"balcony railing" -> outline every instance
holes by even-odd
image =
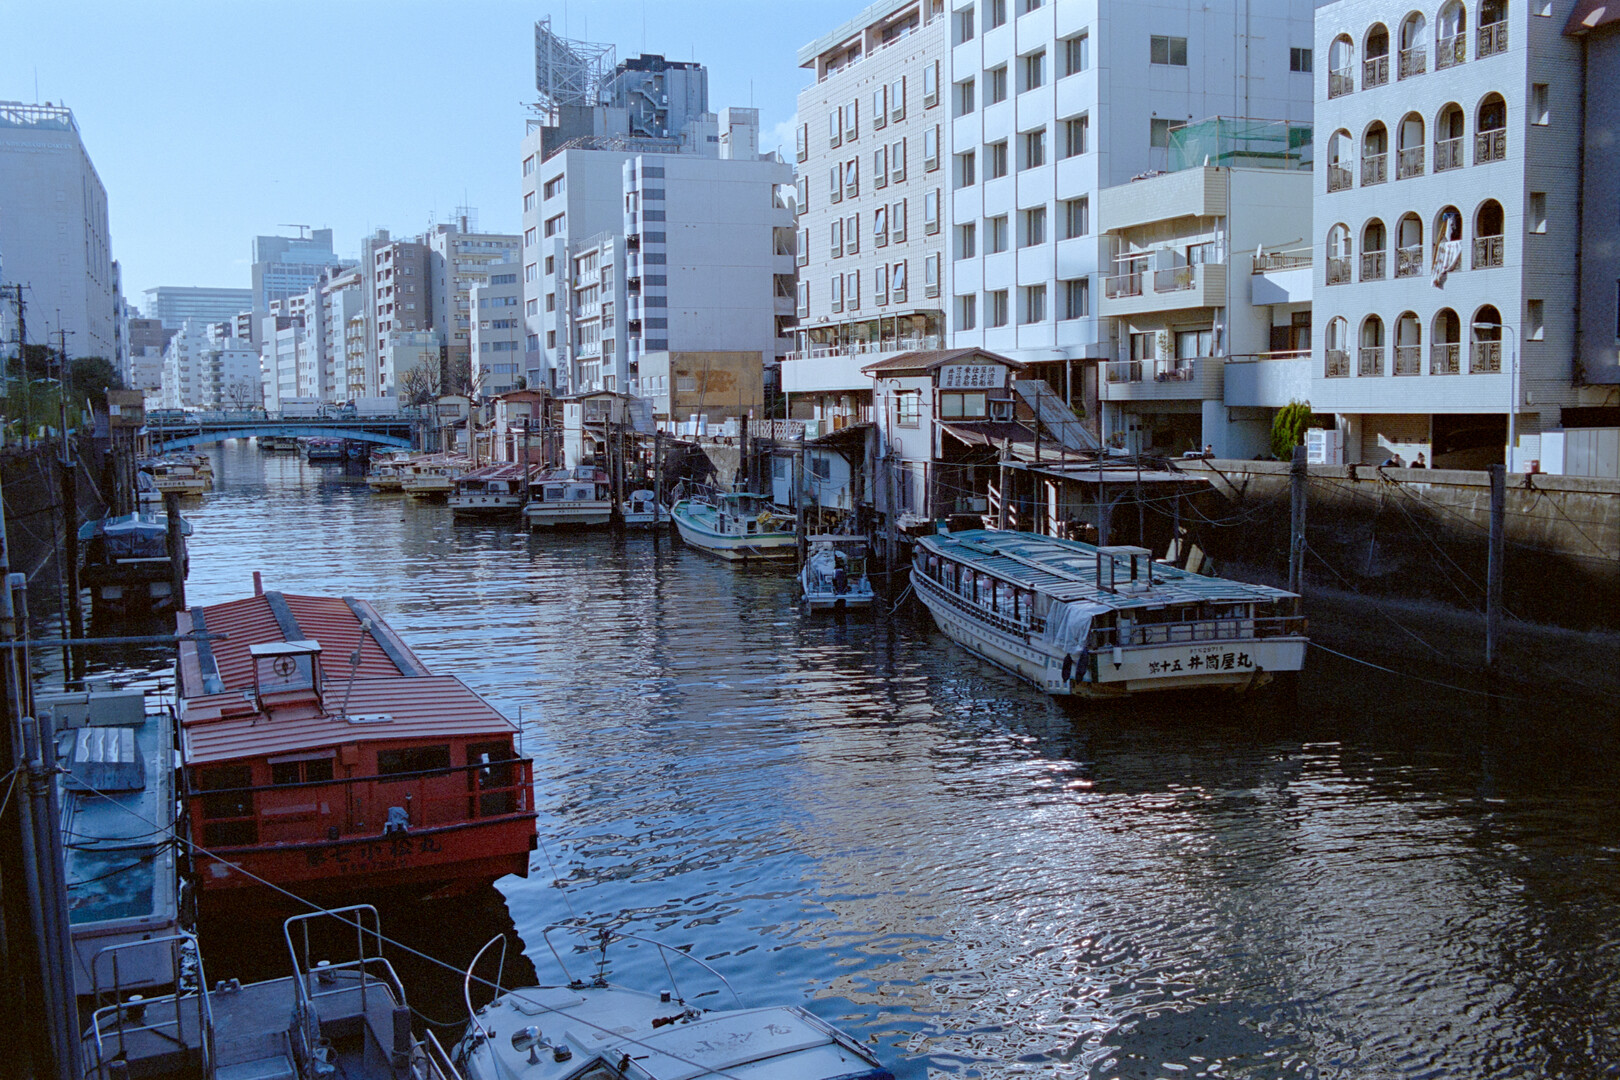
[[[1141,271],[1111,276],[1105,279],[1105,296],[1110,299],[1138,296],[1142,295],[1143,289],[1143,275]]]
[[[1359,349],[1358,360],[1358,375],[1364,377],[1382,376],[1385,348],[1381,346],[1364,346]]]
[[[1479,132],[1475,139],[1475,165],[1492,161],[1505,160],[1506,154],[1506,129]]]
[[[1395,277],[1400,278],[1421,276],[1423,271],[1423,255],[1421,243],[1397,249],[1397,260]]]
[[[789,360],[802,360],[846,356],[850,357],[895,351],[900,352],[940,349],[942,338],[938,335],[915,335],[896,338],[886,338],[880,341],[864,341],[838,345],[824,344],[815,344],[805,349],[792,351],[785,356]]]
[[[1326,285],[1334,285],[1348,283],[1352,280],[1350,259],[1330,256],[1327,261],[1326,274]]]
[[[1154,292],[1161,293],[1190,290],[1194,288],[1196,282],[1195,267],[1190,265],[1154,271]]]
[[[1252,265],[1252,272],[1256,274],[1311,267],[1313,255],[1311,247],[1265,252],[1255,258]]]
[[[1415,376],[1421,374],[1421,346],[1396,346],[1395,351],[1395,358],[1394,375],[1399,376]]]
[[[1463,167],[1464,159],[1463,139],[1460,137],[1436,141],[1435,146],[1434,169],[1436,173]]]
[[[1329,164],[1328,171],[1327,191],[1332,192],[1350,189],[1353,185],[1353,176],[1349,169],[1337,164]]]
[[[1362,84],[1364,90],[1387,84],[1389,77],[1389,58],[1387,54],[1382,56],[1371,57],[1363,61],[1362,70]]]
[[[1388,153],[1364,154],[1362,160],[1362,186],[1369,186],[1388,182]]]
[[[1424,174],[1424,147],[1419,146],[1398,151],[1397,166],[1397,179],[1413,178]]]
[[[1473,242],[1473,256],[1472,265],[1474,269],[1500,267],[1504,265],[1504,236],[1477,236]]]
[[[1466,61],[1466,33],[1460,33],[1449,37],[1439,39],[1437,43],[1435,68],[1439,70],[1462,64]]]
[[[1325,371],[1325,376],[1330,378],[1341,377],[1349,377],[1349,355],[1346,350],[1326,350]]]
[[[1471,373],[1497,373],[1501,372],[1501,353],[1502,345],[1500,341],[1478,341],[1473,343],[1471,348],[1470,369]]]
[[[1458,343],[1435,343],[1431,345],[1430,375],[1454,375],[1460,373],[1460,347]]]
[[[1411,78],[1424,74],[1427,69],[1427,56],[1425,48],[1420,47],[1399,51],[1398,78],[1403,79]]]
[[[1479,27],[1476,52],[1479,59],[1507,51],[1508,41],[1508,25],[1505,20]]]
[[[1106,382],[1113,384],[1142,382],[1143,365],[1142,361],[1116,361],[1107,364],[1105,374]]]
[[[1328,95],[1330,99],[1354,93],[1354,80],[1352,70],[1347,67],[1339,69],[1330,70]]]
[[[1386,276],[1385,251],[1364,251],[1361,257],[1361,281],[1383,280]]]

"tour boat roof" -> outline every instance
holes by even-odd
[[[200,632],[216,636],[181,642],[178,674],[187,761],[212,761],[369,739],[407,740],[446,735],[511,735],[516,726],[456,676],[434,676],[368,602],[358,599],[291,595],[272,592],[179,613],[178,633]],[[260,656],[310,655],[319,666],[321,692],[294,703],[262,709],[256,693],[255,662]]]
[[[515,480],[523,478],[525,470],[521,463],[500,462],[486,465],[462,474],[458,479],[458,484],[470,481],[506,480]],[[539,466],[531,465],[528,471],[532,478]]]
[[[1291,593],[1265,586],[1200,575],[1153,561],[1147,548],[1120,546],[1098,548],[1084,543],[1019,531],[965,530],[922,537],[922,544],[949,558],[1061,601],[1083,600],[1117,609],[1146,608],[1213,602],[1267,602],[1294,597]],[[1129,581],[1129,562],[1151,568],[1152,581]],[[1098,560],[1113,560],[1121,569],[1112,576],[1105,565],[1100,582]]]

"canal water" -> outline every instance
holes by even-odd
[[[1613,1075],[1620,1060],[1620,822],[1613,754],[1564,745],[1533,708],[1486,717],[1479,699],[1342,665],[1314,670],[1296,710],[1216,709],[1181,701],[1123,710],[1068,709],[955,649],[918,614],[833,621],[796,612],[786,571],[739,571],[664,539],[542,535],[454,521],[446,508],[372,493],[353,475],[233,443],[215,451],[217,489],[192,508],[190,602],[213,603],[249,594],[256,569],[270,589],[369,597],[433,670],[457,674],[523,725],[523,749],[534,758],[542,843],[528,878],[501,881],[497,893],[389,925],[406,944],[460,966],[490,934],[512,931],[544,980],[557,974],[541,933],[551,926],[609,924],[686,948],[722,971],[748,1004],[799,1003],[864,1039],[897,1077],[1497,1077]],[[455,1021],[460,979],[426,974],[413,1002],[431,1019]],[[664,984],[651,949],[620,956],[619,977]],[[228,946],[209,979],[233,974],[234,928],[204,928]],[[134,675],[159,660],[129,653],[102,662]]]

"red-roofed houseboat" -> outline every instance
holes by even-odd
[[[481,886],[505,874],[525,875],[536,839],[531,760],[517,756],[515,725],[457,677],[433,675],[365,600],[268,593],[179,613],[179,632],[218,635],[182,642],[179,667],[180,713],[190,836],[197,846],[194,869],[202,895],[275,902],[270,882],[297,895],[326,901],[400,887],[420,896]]]

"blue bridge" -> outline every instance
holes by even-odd
[[[425,420],[416,410],[403,410],[397,415],[376,417],[336,416],[300,417],[279,417],[250,412],[201,413],[180,415],[158,411],[148,413],[146,424],[153,450],[160,452],[221,442],[229,439],[273,436],[293,438],[335,438],[405,449],[413,448],[413,430]]]

